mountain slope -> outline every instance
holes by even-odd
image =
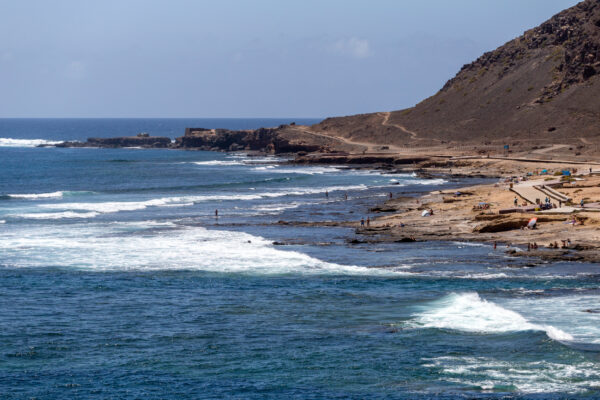
[[[600,0],[587,0],[556,15],[546,22],[495,50],[484,54],[472,63],[466,65],[433,96],[408,109],[386,113],[365,114],[345,117],[329,118],[311,127],[312,131],[345,137],[357,141],[369,141],[382,144],[408,145],[449,144],[492,144],[520,142],[532,145],[542,143],[575,143],[589,151],[600,151],[595,145],[600,137]]]

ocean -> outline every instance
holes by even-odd
[[[320,221],[357,221],[371,215],[368,210],[389,194],[409,196],[486,181],[481,179],[421,178],[412,174],[392,174],[334,166],[295,166],[278,157],[160,149],[110,149],[34,147],[59,141],[147,133],[172,137],[181,136],[185,127],[242,129],[290,123],[294,119],[3,119],[0,128],[0,399],[200,398],[205,399],[344,399],[599,398],[600,390],[600,276],[597,265],[581,263],[551,263],[511,257],[487,244],[452,242],[352,243],[355,228],[312,226],[293,222]],[[294,120],[307,125],[317,120]]]

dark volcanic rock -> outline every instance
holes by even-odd
[[[187,128],[184,136],[176,139],[175,147],[179,148],[228,151],[247,150],[260,151],[274,153],[313,152],[322,150],[324,147],[317,143],[297,141],[285,134],[286,126],[281,126],[277,128],[261,128],[254,130],[245,130],[235,131],[222,129]]]
[[[133,136],[135,137],[94,138],[88,138],[86,142],[63,142],[56,145],[56,147],[89,147],[112,148],[132,147],[155,148],[168,148],[171,144],[171,139],[167,137]]]

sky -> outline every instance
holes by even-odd
[[[408,108],[432,95],[465,64],[536,26],[561,10],[577,4],[575,0],[248,0],[0,0],[0,118],[64,117],[241,117],[324,117]]]

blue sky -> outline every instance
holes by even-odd
[[[407,108],[433,94],[466,63],[516,37],[560,11],[577,3],[573,0],[373,0],[367,1],[315,0],[211,0],[164,0],[53,0],[0,0],[0,117],[322,117]]]

